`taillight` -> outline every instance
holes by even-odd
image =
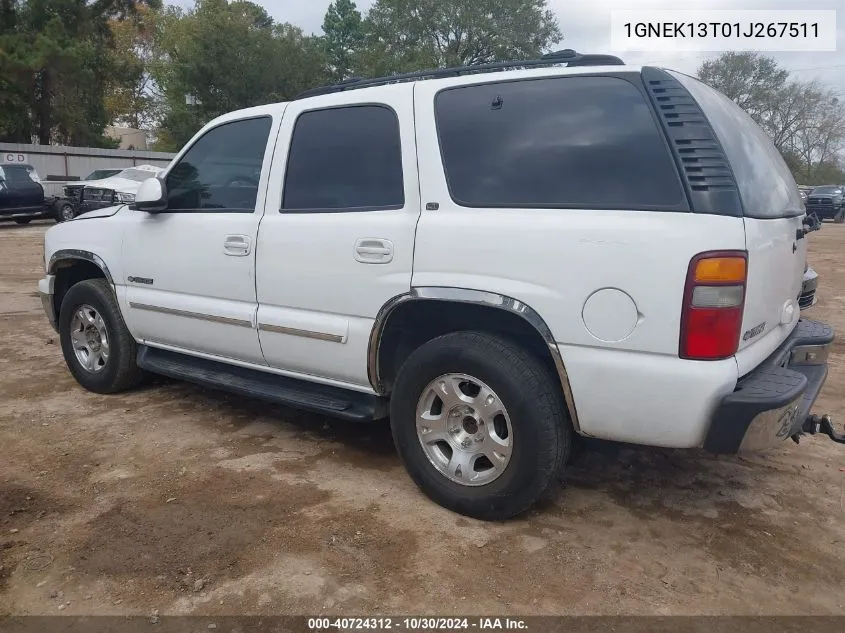
[[[742,321],[747,273],[747,254],[742,251],[715,251],[697,254],[690,262],[684,291],[681,324],[679,354],[681,358],[697,360],[717,360],[733,356],[737,351]]]

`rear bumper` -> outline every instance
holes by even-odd
[[[750,373],[740,379],[734,391],[723,398],[714,415],[703,448],[714,453],[735,453],[741,451],[752,451],[776,446],[785,439],[801,433],[804,422],[826,379],[828,371],[827,362],[828,354],[834,338],[833,329],[824,323],[802,319],[785,342],[768,358]]]

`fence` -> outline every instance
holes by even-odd
[[[64,146],[58,146],[0,143],[0,163],[25,163],[33,166],[43,181],[49,180],[60,181],[79,180],[98,169],[115,169],[147,164],[161,167],[165,167],[175,155],[171,153],[134,150],[118,150]]]

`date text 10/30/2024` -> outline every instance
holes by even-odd
[[[369,630],[422,631],[469,630],[527,630],[528,627],[524,620],[516,618],[485,617],[469,618],[403,617],[399,618],[381,617],[368,618],[364,617],[338,618],[319,617],[321,618],[308,618],[307,626],[310,631],[346,631]]]

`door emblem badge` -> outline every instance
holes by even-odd
[[[132,276],[128,276],[127,280],[131,283],[136,283],[148,285],[153,285],[154,281],[152,278],[148,278]]]

